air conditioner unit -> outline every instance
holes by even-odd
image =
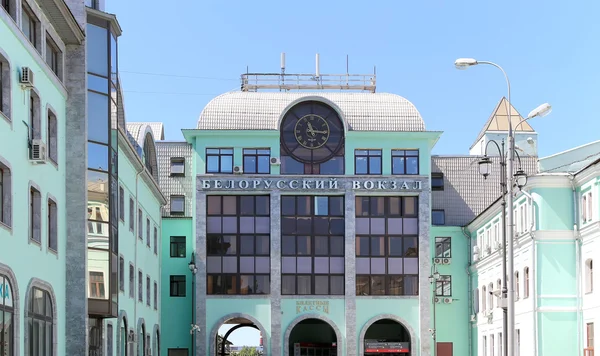
[[[34,75],[32,69],[28,67],[22,67],[21,70],[20,83],[25,87],[33,87],[34,85]]]
[[[442,264],[442,258],[434,258],[434,264]]]
[[[233,173],[236,174],[242,174],[243,172],[242,166],[234,166],[233,169]]]
[[[470,321],[472,322],[476,322],[477,319],[475,314],[472,314],[470,317]]]
[[[443,302],[446,304],[451,304],[453,301],[453,299],[451,298],[444,298]]]
[[[30,153],[30,161],[33,163],[38,164],[42,164],[46,163],[46,146],[44,142],[42,140],[38,139],[33,139],[32,142]]]
[[[434,297],[434,302],[436,303],[440,303],[441,302],[441,298],[436,297],[435,299]]]
[[[447,265],[449,265],[451,262],[451,258],[443,258],[442,264]]]
[[[281,163],[280,159],[277,157],[271,157],[270,160],[270,164],[273,165],[280,165]]]

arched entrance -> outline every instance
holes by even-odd
[[[256,346],[258,351],[267,356],[269,355],[268,348],[267,334],[262,325],[253,317],[249,315],[241,313],[236,314],[231,314],[220,319],[213,327],[210,340],[209,351],[211,355],[222,356],[229,356],[233,352],[238,351],[235,347],[248,346]],[[249,328],[259,330],[258,346],[254,345],[233,345],[229,337],[237,330],[243,328]],[[219,330],[223,326],[233,326],[226,331],[221,333]]]
[[[413,333],[412,329],[405,327],[405,324],[400,321],[395,316],[387,317],[382,316],[379,318],[373,319],[365,325],[361,333],[360,356],[411,356],[416,354],[413,351]]]
[[[338,341],[339,331],[334,328],[331,324],[321,318],[305,318],[294,325],[287,333],[285,346],[287,349],[285,355],[335,356],[341,354],[341,349],[338,353]]]

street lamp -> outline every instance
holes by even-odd
[[[195,261],[195,255],[192,251],[190,262],[188,264],[188,268],[192,274],[192,284],[191,293],[192,297],[191,310],[192,319],[190,332],[191,338],[192,355],[196,355],[195,332],[200,332],[200,327],[195,324],[195,280],[196,274],[198,270]]]
[[[511,237],[508,241],[508,251],[504,254],[507,261],[507,269],[513,273],[514,267],[513,222],[514,217],[513,210],[513,200],[512,189],[513,178],[517,181],[517,185],[521,188],[526,184],[526,175],[521,169],[515,175],[513,166],[515,149],[513,128],[511,116],[512,111],[510,89],[510,81],[504,69],[495,63],[487,61],[481,61],[471,58],[459,58],[454,63],[456,68],[462,70],[480,64],[485,64],[493,66],[500,70],[503,74],[507,84],[508,94],[507,98],[508,104],[508,151],[507,164],[508,168],[504,175],[506,188],[510,187],[510,192],[507,196],[508,215],[504,230],[505,234],[510,233]],[[505,340],[505,345],[511,345],[504,348],[509,356],[514,356],[516,341],[514,337],[515,329],[515,297],[514,284],[511,277],[510,284],[505,282],[504,287],[508,284],[507,303],[507,307],[508,311],[507,316]],[[528,116],[517,124],[514,129],[515,130],[524,122],[534,117],[543,117],[550,113],[552,107],[546,102],[530,112]],[[485,178],[490,172],[491,165],[486,161],[480,164],[480,172],[484,169],[488,169],[483,171]]]
[[[435,300],[436,294],[436,290],[437,288],[436,283],[440,278],[440,273],[436,269],[435,263],[434,265],[433,263],[431,271],[432,272],[428,278],[430,283],[432,287],[432,293],[433,315],[433,328],[429,330],[432,336],[433,342],[433,356],[437,356],[436,333],[436,304]]]

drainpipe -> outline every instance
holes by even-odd
[[[471,276],[470,269],[472,265],[472,240],[470,235],[466,233],[465,227],[461,227],[461,231],[466,238],[467,238],[468,252],[469,255],[468,262],[466,269],[466,273],[468,278],[468,297],[467,295],[468,309],[474,314],[478,314],[475,313],[472,292],[472,281]],[[472,354],[472,328],[469,314],[468,343],[469,347],[468,348],[469,352],[469,356],[473,355]]]
[[[135,193],[136,209],[138,211],[134,211],[134,242],[135,240],[134,249],[134,281],[138,274],[137,269],[138,264],[137,257],[138,244],[139,224],[139,210],[138,189],[138,179],[140,174],[144,172],[144,167],[142,163],[141,170],[136,173],[135,184]],[[135,296],[134,292],[134,316],[135,334],[139,339],[139,332],[137,329],[138,322],[137,313],[137,308],[138,300],[139,296]],[[140,344],[144,340],[138,340],[135,354],[139,353],[138,349]],[[134,288],[137,289],[137,285],[139,285],[139,280],[136,286],[134,283]]]
[[[582,246],[582,241],[580,232],[578,228],[578,199],[574,179],[574,175],[570,173],[569,178],[572,187],[573,203],[573,222],[574,220],[573,232],[575,241],[576,267],[577,300],[577,314],[578,346],[578,350],[583,350],[582,339],[584,337],[583,332],[582,298],[583,294],[582,269],[582,254],[581,250]]]
[[[538,342],[539,338],[538,323],[537,313],[538,309],[537,304],[537,296],[536,292],[537,276],[536,268],[537,264],[536,243],[534,230],[535,220],[534,222],[535,213],[535,209],[533,196],[524,190],[520,191],[526,196],[528,201],[530,205],[530,224],[528,232],[530,233],[531,237],[532,249],[531,247],[532,255],[531,259],[532,261],[532,265],[530,271],[530,278],[532,281],[532,292],[530,296],[532,297],[532,312],[534,332],[534,350],[533,355],[537,355],[538,349]]]

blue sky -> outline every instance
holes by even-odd
[[[534,119],[531,124],[539,134],[539,154],[544,156],[600,139],[600,121],[595,110],[599,98],[598,43],[600,24],[597,17],[600,6],[598,1],[483,0],[357,1],[314,1],[288,2],[260,0],[199,1],[177,0],[166,2],[134,0],[107,0],[107,11],[116,14],[124,31],[119,44],[119,66],[125,92],[127,121],[163,121],[167,140],[182,140],[180,128],[193,128],[202,109],[212,97],[239,87],[239,76],[249,67],[251,72],[279,72],[280,53],[285,51],[287,72],[314,72],[315,53],[320,53],[322,74],[345,72],[346,55],[350,56],[350,73],[369,74],[377,66],[377,91],[399,94],[414,103],[422,115],[428,130],[445,131],[434,150],[435,154],[465,154],[500,98],[506,94],[506,86],[501,72],[490,66],[480,66],[459,72],[452,64],[457,57],[471,57],[495,62],[503,66],[511,79],[513,104],[523,116],[543,102],[552,103],[553,111],[548,117]],[[258,335],[243,329],[231,334],[245,343],[255,343],[249,338],[236,335]]]

